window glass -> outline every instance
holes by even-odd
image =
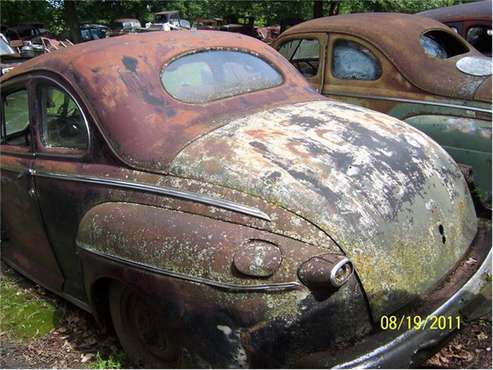
[[[279,52],[289,61],[306,77],[312,77],[318,74],[320,55],[320,42],[316,39],[298,39],[296,40],[292,40],[285,43],[280,47]]]
[[[491,27],[489,28],[485,26],[473,26],[468,29],[466,36],[467,41],[472,45],[478,50],[483,53],[491,55],[492,45]]]
[[[30,144],[29,119],[29,113],[28,96],[27,91],[24,89],[9,94],[4,97],[3,103],[5,124],[2,131],[2,144],[17,145],[24,145],[26,146]]]
[[[427,55],[439,59],[445,59],[468,52],[469,49],[463,39],[454,34],[449,33],[441,30],[435,30],[427,32],[420,37],[420,43]]]
[[[83,116],[77,105],[70,95],[58,88],[51,85],[42,85],[39,90],[39,96],[42,116],[41,139],[44,146],[49,147],[59,147],[75,149],[88,149],[88,138],[86,126]]]
[[[381,77],[382,71],[381,66],[379,62],[369,49],[358,43],[352,41],[339,39],[335,41],[333,49],[332,64],[332,73],[335,78],[349,80],[376,80]]]
[[[161,78],[164,86],[168,93],[177,99],[189,103],[202,103],[250,92],[269,88],[281,84],[283,80],[281,74],[263,60],[253,55],[242,52],[222,50],[210,50],[186,55],[172,62],[162,71]]]
[[[438,42],[429,36],[423,35],[420,39],[420,43],[421,45],[424,49],[426,54],[435,58],[444,59],[448,58],[445,48]]]

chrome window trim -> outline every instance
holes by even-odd
[[[254,217],[268,221],[271,221],[270,217],[265,213],[256,208],[230,201],[222,199],[215,198],[200,194],[186,191],[178,190],[168,187],[160,187],[143,183],[139,183],[104,177],[99,177],[86,175],[68,174],[36,170],[32,170],[32,175],[37,177],[50,178],[59,180],[98,184],[124,189],[137,190],[155,194],[184,199],[224,209]]]
[[[146,270],[150,272],[192,282],[237,292],[246,291],[268,291],[291,290],[302,288],[302,285],[297,282],[276,283],[252,285],[246,285],[222,282],[206,278],[187,275],[182,273],[176,272],[161,268],[154,267],[144,263],[132,261],[121,257],[112,255],[95,250],[83,243],[76,241],[77,247],[84,251],[128,266]]]
[[[53,147],[45,146],[41,138],[43,127],[43,120],[41,116],[39,116],[40,126],[37,130],[37,134],[39,134],[40,142],[43,148],[54,150],[52,151],[38,152],[36,147],[34,152],[39,155],[40,154],[52,157],[75,158],[79,158],[84,156],[91,152],[92,148],[92,141],[91,132],[89,126],[89,122],[80,103],[78,101],[73,94],[68,91],[67,87],[62,84],[55,79],[44,75],[37,75],[33,77],[35,84],[35,99],[38,106],[39,102],[39,97],[38,92],[39,84],[37,80],[47,80],[65,93],[74,101],[82,116],[87,135],[87,149],[77,149],[65,147]],[[69,149],[80,150],[80,154],[57,153],[56,149]],[[37,113],[42,114],[39,110]]]
[[[492,110],[482,108],[446,103],[426,101],[422,100],[418,100],[402,98],[398,98],[386,96],[378,96],[361,94],[341,93],[337,93],[332,92],[328,93],[324,93],[324,95],[329,96],[333,95],[334,96],[350,97],[368,99],[390,101],[405,102],[403,103],[418,104],[436,106],[451,108],[456,109],[487,113],[491,114]]]

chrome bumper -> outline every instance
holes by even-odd
[[[444,339],[452,330],[432,330],[428,328],[422,329],[413,329],[405,332],[387,342],[367,351],[362,355],[346,362],[341,362],[334,366],[336,368],[407,368],[413,366],[418,352],[434,346]],[[442,305],[428,316],[430,317],[445,316],[457,316],[470,305],[474,302],[474,298],[478,297],[483,289],[491,289],[492,251],[490,250],[487,256],[477,271],[461,288]]]

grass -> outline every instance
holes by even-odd
[[[98,351],[95,359],[93,362],[89,363],[88,367],[94,369],[119,369],[125,367],[124,364],[126,360],[126,354],[122,352],[119,352],[113,355],[110,355],[105,358]]]
[[[59,321],[60,316],[55,305],[53,303],[40,299],[26,289],[22,289],[16,282],[3,275],[0,280],[0,330],[17,339],[27,339],[45,335],[55,328]]]

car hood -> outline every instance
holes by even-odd
[[[368,297],[375,318],[395,310],[431,288],[450,270],[464,254],[476,233],[477,223],[470,195],[463,177],[455,163],[441,147],[425,135],[406,124],[383,114],[347,104],[327,100],[285,106],[239,118],[197,139],[182,150],[172,164],[171,170],[173,174],[229,187],[257,196],[295,213],[311,222],[328,234],[351,259]]]

